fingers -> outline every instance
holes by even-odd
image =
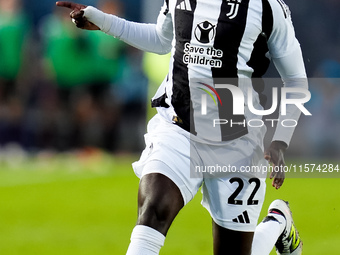
[[[72,22],[79,28],[84,28],[85,24],[86,23],[75,19],[72,19]]]
[[[79,28],[83,28],[82,29],[86,28],[88,22],[86,18],[72,18],[72,22]]]
[[[285,175],[284,171],[280,170],[277,171],[273,170],[270,174],[270,179],[273,179],[272,184],[273,187],[277,189],[278,189],[282,186],[285,179]]]
[[[58,1],[57,3],[56,1],[56,5],[60,7],[64,7],[72,9],[75,9],[77,5],[77,4],[71,2],[63,1]]]
[[[63,7],[78,11],[87,7],[88,6],[80,4],[64,1],[58,1],[57,3],[56,1],[56,6],[61,7]]]
[[[72,20],[73,23],[79,28],[85,28],[87,22],[88,22],[86,18],[82,15],[84,15],[84,11],[82,10],[78,11],[74,10],[70,13],[70,16]]]
[[[83,14],[84,16],[84,11],[82,10],[78,11],[73,11],[70,13],[70,17],[73,19],[84,19]]]
[[[279,189],[283,184],[285,177],[284,167],[285,165],[284,159],[283,152],[274,148],[270,147],[265,153],[264,157],[267,161],[271,163],[273,167],[269,177],[271,179],[273,179],[272,184],[273,188]]]
[[[85,17],[80,17],[82,18],[72,18],[72,22],[79,28],[89,30],[100,30],[99,27],[88,21]]]
[[[272,181],[272,186],[276,189],[278,189],[283,185],[284,179],[285,178],[274,178],[273,183]]]
[[[276,164],[273,164],[273,169],[270,174],[269,178],[272,179],[273,179],[272,184],[273,187],[277,189],[278,189],[282,186],[285,179],[285,175],[284,168],[285,165],[283,161],[281,161]]]

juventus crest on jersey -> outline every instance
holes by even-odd
[[[282,0],[170,0],[165,2],[159,18],[157,26],[166,33],[171,33],[173,37],[172,46],[172,54],[168,76],[161,86],[153,99],[153,106],[157,107],[160,114],[184,129],[201,138],[214,141],[225,141],[235,139],[248,133],[249,131],[245,121],[251,117],[249,111],[245,110],[244,115],[233,115],[233,99],[232,92],[216,88],[216,84],[228,84],[240,88],[246,96],[252,84],[250,79],[261,77],[267,70],[271,56],[278,57],[285,55],[299,47],[290,18],[289,10]],[[207,123],[213,119],[225,119],[238,124],[221,126],[209,128]],[[261,110],[259,96],[260,91],[254,88],[254,106]],[[205,114],[202,114],[202,93],[210,94],[206,100]]]

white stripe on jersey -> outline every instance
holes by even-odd
[[[254,47],[254,43],[259,35],[262,31],[262,1],[256,0],[250,0],[248,10],[245,32],[240,44],[238,58],[237,69],[243,73],[247,73],[247,77],[251,77],[251,74],[254,70],[249,66],[247,64],[251,56]]]
[[[207,20],[216,28],[220,14],[220,12],[222,1],[214,0],[205,0],[201,1],[197,1],[197,4],[193,23],[191,45],[195,47],[212,48],[214,42],[212,39],[209,43],[203,44],[198,41],[195,36],[196,28],[197,24],[201,24]],[[197,79],[204,79],[204,82],[213,87],[214,87],[214,82],[212,76],[212,72],[210,67],[205,65],[188,64],[189,74],[189,82],[193,82]],[[199,125],[195,125],[197,135],[207,133],[206,131],[210,129],[211,123],[199,121],[200,123]],[[209,140],[216,141],[222,141],[221,132],[209,132]],[[219,119],[219,113],[214,109],[208,108],[208,112],[209,116],[213,119]],[[201,113],[196,111],[194,113],[194,119],[199,119]],[[192,98],[193,104],[196,102],[200,103],[201,98]],[[194,86],[191,83],[190,86]],[[194,109],[196,108],[194,104]],[[194,93],[191,94],[194,96]]]

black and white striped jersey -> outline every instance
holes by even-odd
[[[266,71],[272,58],[282,78],[287,79],[286,86],[294,86],[307,87],[307,81],[299,84],[289,84],[288,78],[306,78],[300,46],[295,36],[289,9],[283,0],[165,0],[156,24],[140,24],[113,17],[111,28],[107,33],[115,36],[140,49],[163,54],[171,51],[171,58],[169,66],[169,72],[153,99],[152,104],[164,118],[175,123],[184,129],[204,139],[214,141],[226,141],[235,139],[250,132],[249,127],[243,123],[252,118],[261,118],[261,116],[255,116],[249,111],[246,99],[244,115],[233,115],[233,96],[217,88],[219,84],[230,84],[240,89],[246,97],[252,84],[250,79],[261,77]],[[280,140],[289,144],[294,128],[283,128],[278,127],[273,140]],[[225,119],[240,124],[230,125],[221,125],[212,132],[207,132],[208,119]],[[202,96],[194,95],[198,91],[205,91],[212,96],[208,98],[204,116],[202,112]],[[253,104],[256,109],[262,109],[258,91],[254,88],[252,92]],[[291,110],[288,117],[296,119],[301,115],[299,111]]]
[[[244,93],[247,94],[247,84],[251,86],[251,83],[243,81],[250,78],[261,77],[267,69],[271,57],[279,59],[298,51],[300,47],[294,32],[288,7],[280,0],[181,0],[171,1],[166,2],[160,15],[165,16],[158,19],[158,25],[162,31],[173,35],[172,46],[172,59],[169,70],[169,74],[154,99],[154,105],[164,107],[160,112],[165,118],[174,120],[180,126],[194,134],[206,139],[219,141],[235,139],[248,133],[248,126],[242,123],[251,118],[250,113],[245,112],[245,116],[233,116],[233,99],[230,94],[217,90],[215,97],[219,94],[225,106],[211,104],[207,118],[200,114],[200,96],[195,99],[194,93],[197,89],[197,80],[211,87],[220,82],[240,86]],[[228,125],[221,125],[211,133],[208,126],[209,119],[221,119],[240,124]],[[255,99],[257,109],[261,107],[259,100]],[[304,78],[305,74],[303,70],[300,75]],[[254,97],[258,97],[258,94],[254,93]],[[297,69],[304,70],[303,66]],[[297,61],[300,65],[303,61]]]

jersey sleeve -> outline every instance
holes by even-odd
[[[299,99],[310,96],[308,89],[308,82],[307,78],[302,54],[299,42],[296,38],[294,29],[291,18],[289,9],[282,0],[272,0],[273,17],[274,19],[272,33],[268,41],[268,48],[274,64],[282,79],[285,88],[294,88],[303,92],[291,92],[286,94],[286,99]],[[301,109],[293,104],[287,104],[285,115],[280,110],[279,119],[272,141],[282,141],[289,145],[295,129],[294,125],[286,126],[281,124],[288,120],[298,122],[301,114]]]
[[[268,46],[270,54],[272,58],[280,58],[288,55],[300,46],[298,41],[295,36],[295,33],[289,9],[287,5],[281,0],[270,0],[271,5],[273,14],[273,28],[270,36],[268,40]]]
[[[95,24],[104,32],[118,38],[132,46],[133,46],[141,50],[161,54],[166,54],[170,52],[173,34],[172,29],[172,20],[171,15],[168,11],[167,4],[164,3],[157,20],[157,24],[150,24],[133,22],[125,20],[114,15],[104,13],[91,6],[84,9],[84,16],[90,21]]]

